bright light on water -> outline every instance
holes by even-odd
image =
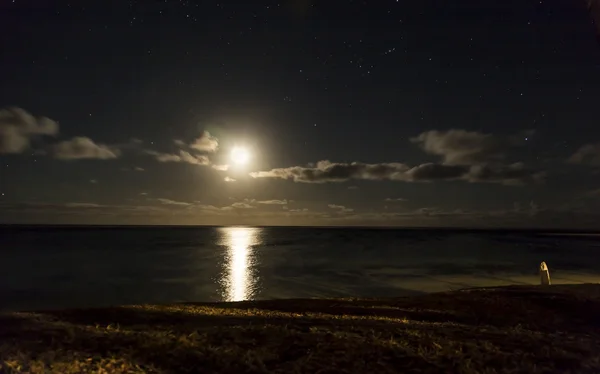
[[[224,227],[220,229],[223,244],[227,247],[226,260],[226,270],[223,275],[221,282],[224,287],[224,292],[223,296],[226,301],[239,301],[251,299],[255,293],[256,279],[251,268],[255,260],[254,250],[252,246],[259,243],[259,237],[260,229],[247,227]]]

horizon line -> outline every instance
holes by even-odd
[[[115,228],[143,228],[147,227],[164,228],[212,228],[235,227],[276,228],[300,228],[323,229],[383,229],[410,230],[475,231],[548,231],[570,233],[600,233],[600,229],[594,229],[584,228],[580,229],[568,228],[528,227],[516,227],[502,226],[494,227],[484,226],[476,227],[454,226],[388,226],[366,225],[294,225],[252,225],[242,224],[220,225],[192,224],[85,224],[63,223],[0,223],[0,227],[69,227],[76,228],[80,227]]]

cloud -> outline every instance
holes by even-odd
[[[391,202],[403,202],[407,201],[406,199],[402,198],[388,198],[384,199],[384,201]]]
[[[92,179],[88,181],[93,184],[97,184],[99,182],[95,179]]]
[[[442,156],[444,164],[451,165],[470,165],[502,161],[505,157],[505,152],[511,147],[523,144],[526,138],[532,135],[534,131],[526,131],[511,137],[501,137],[482,133],[456,129],[444,131],[433,130],[422,133],[416,137],[410,139],[412,143],[417,143],[424,151],[430,154]]]
[[[145,169],[140,167],[134,167],[134,171],[142,172],[146,170]]]
[[[117,149],[123,151],[127,151],[131,150],[138,151],[142,149],[142,144],[145,143],[141,140],[137,138],[130,138],[127,142],[123,143],[111,144],[111,148],[113,149]]]
[[[84,222],[108,224],[137,222],[155,224],[215,224],[224,225],[233,224],[256,225],[291,224],[295,225],[392,226],[436,226],[440,225],[462,227],[535,227],[587,229],[597,229],[597,223],[600,218],[596,205],[584,200],[575,204],[567,203],[554,207],[550,206],[546,207],[528,200],[505,209],[487,210],[453,209],[444,209],[440,207],[426,207],[393,211],[344,212],[345,206],[333,204],[322,211],[297,208],[287,210],[273,209],[252,209],[250,204],[242,202],[233,206],[217,206],[204,204],[200,202],[186,202],[163,199],[165,203],[156,204],[157,199],[147,199],[154,204],[140,205],[105,205],[92,202],[49,203],[35,202],[0,202],[0,211],[7,213],[0,217],[0,221],[8,216],[21,222],[57,222],[80,223]]]
[[[194,140],[191,144],[187,144],[182,140],[177,139],[172,142],[180,148],[188,148],[188,150],[181,149],[175,153],[165,153],[149,150],[145,151],[146,154],[153,155],[160,162],[178,162],[196,165],[211,165],[210,159],[205,155],[199,155],[198,152],[205,153],[214,153],[218,148],[218,140],[205,130],[200,137]],[[226,171],[230,167],[227,165],[212,165],[215,170]]]
[[[213,169],[221,171],[227,171],[229,169],[229,165],[219,165],[213,164],[212,167]]]
[[[164,205],[183,206],[191,206],[192,204],[190,203],[177,201],[169,199],[163,198],[156,198],[158,199],[154,199]]]
[[[412,168],[406,171],[404,180],[415,181],[424,181],[447,180],[453,180],[463,178],[469,171],[469,167],[458,165],[447,165],[443,164],[427,163]]]
[[[586,192],[585,192],[583,196],[586,197],[600,197],[600,189],[592,189],[594,190],[590,190]]]
[[[30,141],[32,137],[43,135],[53,136],[57,135],[59,131],[59,127],[58,123],[46,117],[35,117],[24,110],[20,108],[9,108],[0,110],[0,153],[21,153],[30,147]]]
[[[101,208],[106,206],[98,204],[92,203],[80,203],[75,202],[71,203],[66,203],[64,206],[68,208]]]
[[[333,204],[328,204],[328,207],[332,209],[336,210],[341,213],[349,213],[354,211],[354,209],[348,208],[346,206]]]
[[[218,148],[219,144],[217,138],[210,135],[209,131],[204,131],[202,135],[198,138],[193,141],[189,146],[189,147],[194,149],[198,151],[212,153],[216,152]]]
[[[334,163],[325,160],[319,162],[313,167],[305,167],[297,166],[286,168],[278,168],[266,171],[253,172],[249,174],[254,178],[276,178],[292,180],[296,182],[310,183],[344,182],[351,179],[364,179],[373,180],[394,179],[403,177],[405,172],[410,168],[404,164],[396,163],[366,164],[358,162],[348,163]]]
[[[471,167],[469,172],[466,177],[469,182],[490,183],[500,183],[506,185],[522,185],[528,183],[542,183],[547,175],[545,172],[541,172],[526,168],[523,163],[514,163],[506,166],[498,165],[494,166],[486,165],[475,165]]]
[[[201,155],[193,155],[186,151],[180,150],[178,154],[161,153],[153,151],[147,151],[148,154],[155,156],[156,160],[160,162],[175,162],[186,163],[196,165],[209,165],[209,161],[208,157]]]
[[[117,149],[113,149],[105,145],[97,144],[89,138],[85,137],[75,137],[70,140],[61,142],[52,146],[52,150],[53,156],[56,158],[65,160],[86,159],[100,159],[104,160],[109,159],[114,159],[119,157],[120,153]]]
[[[567,159],[567,162],[573,164],[583,164],[593,166],[600,166],[600,142],[595,144],[586,144],[582,146],[572,155]]]
[[[255,208],[255,207],[247,203],[241,202],[237,202],[232,204],[231,203],[231,207],[239,209],[251,209]]]
[[[258,204],[271,205],[284,205],[288,204],[288,200],[284,200],[286,199],[282,200],[271,200],[257,201]]]
[[[234,179],[228,176],[227,175],[224,179],[225,182],[236,182],[236,179]]]
[[[332,163],[328,161],[319,161],[315,167],[307,167],[297,166],[249,173],[254,178],[278,178],[303,183],[345,182],[354,179],[358,179],[382,181],[429,182],[441,180],[461,180],[476,183],[497,183],[509,185],[517,185],[532,182],[542,182],[545,174],[526,168],[521,162],[509,165],[452,165],[429,163],[416,166],[411,168],[405,164],[396,163],[367,164],[358,162],[348,163]]]

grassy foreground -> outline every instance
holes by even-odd
[[[143,305],[96,309],[10,313],[0,314],[0,372],[61,373],[186,373],[434,373],[600,373],[600,284],[541,287],[510,287],[466,290],[407,298],[385,299],[285,300],[231,303],[205,303],[162,305]]]

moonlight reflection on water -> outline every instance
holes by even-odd
[[[225,270],[222,276],[221,283],[223,287],[223,298],[227,301],[239,301],[252,299],[256,291],[257,278],[252,270],[255,261],[254,246],[260,243],[260,233],[261,229],[249,227],[224,227],[219,229],[222,239],[222,244],[226,247],[225,260]]]

